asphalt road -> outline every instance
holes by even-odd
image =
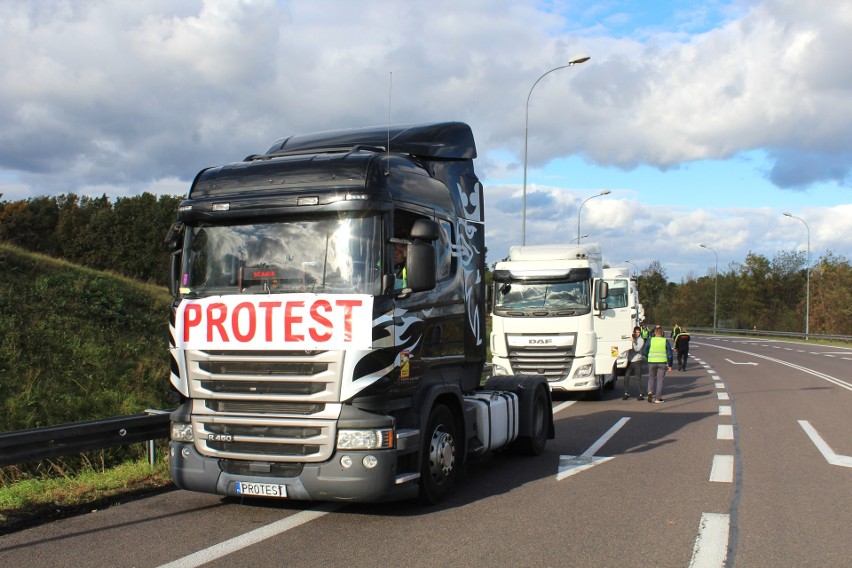
[[[600,403],[575,397],[555,401],[557,434],[542,456],[533,458],[499,454],[468,466],[452,497],[438,508],[408,502],[377,505],[345,505],[272,501],[235,501],[180,490],[0,537],[0,566],[148,567],[169,566],[253,567],[406,566],[700,567],[719,566],[764,567],[792,566],[845,567],[852,565],[852,350],[777,341],[694,336],[688,371],[668,373],[663,405],[622,399],[622,381]]]

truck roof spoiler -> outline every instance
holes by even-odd
[[[252,160],[284,155],[366,150],[402,153],[421,157],[445,159],[476,159],[476,147],[470,126],[461,122],[441,122],[424,124],[381,126],[331,131],[292,136],[277,140],[263,156],[255,155],[248,157]]]

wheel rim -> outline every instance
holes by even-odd
[[[433,480],[437,483],[441,483],[449,477],[454,467],[455,453],[454,439],[448,432],[444,431],[443,426],[438,426],[433,432],[430,444],[430,473]]]

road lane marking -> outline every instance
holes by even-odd
[[[731,364],[736,365],[751,365],[756,366],[759,365],[755,362],[736,362],[730,359],[724,359]]]
[[[844,381],[823,373],[792,363],[771,357],[750,352],[712,344],[713,343],[698,343],[698,345],[704,345],[710,347],[731,351],[763,359],[793,368],[820,378],[847,390],[852,391],[852,383]]]
[[[314,510],[306,510],[217,544],[161,566],[160,568],[194,568],[248,547],[331,513],[344,507],[344,504],[334,503],[328,503],[317,506]]]
[[[733,432],[733,425],[721,425],[721,424],[717,426],[717,439],[722,440],[733,440],[734,437]]]
[[[807,420],[798,420],[798,422],[808,436],[829,464],[839,466],[852,468],[852,456],[839,455],[835,453],[811,425]]]
[[[716,382],[715,384],[714,382],[715,388],[720,389],[724,389],[725,387],[724,383],[718,382]]]
[[[568,401],[560,404],[553,408],[553,414],[555,414],[571,406],[577,402],[578,401]]]
[[[719,415],[722,416],[731,416],[731,410],[732,412],[731,406],[720,406],[719,409]]]
[[[729,483],[733,481],[734,463],[734,455],[714,455],[709,481],[714,482],[722,482]]]
[[[698,535],[695,541],[691,560],[688,568],[721,568],[726,564],[730,518],[729,514],[713,513],[702,513]]]
[[[593,457],[596,452],[623,427],[630,418],[628,417],[622,417],[619,421],[614,424],[609,430],[582,454],[578,456],[568,455],[561,455],[558,468],[557,481],[590,468],[601,463],[611,460],[614,457]]]
[[[730,398],[727,392],[718,392],[717,394],[718,400],[730,400]]]

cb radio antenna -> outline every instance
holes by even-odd
[[[388,159],[388,168],[387,173],[389,173],[390,163],[390,138],[391,120],[392,98],[392,83],[393,75],[392,70],[389,74],[389,81],[388,104],[388,110],[387,133],[387,146],[386,150]]]

